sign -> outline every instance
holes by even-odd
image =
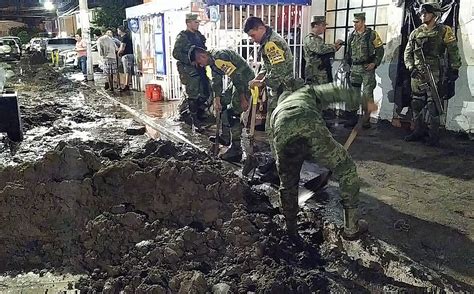
[[[211,22],[218,22],[220,19],[219,6],[210,6],[209,8],[208,6],[209,12],[209,17]]]
[[[128,20],[128,24],[129,30],[133,32],[133,33],[137,33],[139,30],[139,22],[138,18],[133,18]]]
[[[166,60],[165,47],[164,24],[164,14],[159,14],[156,18],[156,24],[154,37],[155,37],[154,41],[155,45],[155,54],[156,70],[156,74],[161,75],[166,75]]]

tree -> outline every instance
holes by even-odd
[[[112,28],[116,28],[123,25],[123,20],[125,20],[125,8],[137,5],[143,3],[142,1],[138,0],[104,0],[100,2],[100,6],[96,13],[93,23],[95,26],[105,28],[111,27]]]

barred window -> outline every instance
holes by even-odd
[[[378,32],[385,45],[388,25],[387,11],[389,6],[390,0],[326,0],[326,13],[327,29],[325,33],[325,39],[326,43],[334,43],[337,39],[341,39],[347,42],[349,36],[353,29],[353,13],[358,12],[366,12],[366,26]],[[335,59],[342,60],[346,49],[344,45],[343,48],[336,53]]]

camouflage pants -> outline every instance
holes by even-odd
[[[322,165],[332,171],[334,176],[338,179],[340,186],[343,208],[356,208],[358,204],[358,194],[360,186],[360,181],[357,173],[355,164],[348,153],[331,135],[319,113],[297,107],[281,111],[287,111],[282,119],[276,116],[273,124],[274,132],[273,145],[276,152],[276,159],[280,183],[279,194],[281,206],[286,219],[289,220],[295,220],[298,212],[298,186],[300,178],[300,173],[304,160],[312,160]]]
[[[326,84],[330,82],[326,70],[324,70],[312,69],[310,73],[306,75],[306,84],[311,85],[319,85]]]
[[[187,100],[189,105],[193,104],[191,108],[205,109],[208,105],[204,105],[208,102],[210,95],[210,89],[209,80],[206,75],[205,69],[201,68],[197,68],[193,66],[188,65],[178,64],[177,66],[180,77],[180,81],[185,87],[185,91],[186,95],[185,100]]]
[[[227,106],[225,110],[222,113],[221,119],[222,125],[222,131],[230,129],[232,141],[235,142],[240,141],[243,127],[240,121],[240,116],[243,111],[241,104],[241,98],[244,94],[248,102],[250,98],[250,92],[247,87],[240,89],[235,87],[231,82],[221,97],[221,103],[222,107]]]
[[[351,67],[350,78],[351,86],[359,90],[358,93],[361,93],[361,86],[362,88],[362,98],[361,96],[362,109],[364,112],[367,110],[367,106],[368,102],[374,102],[373,92],[376,86],[375,74],[375,70],[367,71],[365,68],[366,65],[352,65]],[[351,109],[353,112],[359,109]]]
[[[425,88],[425,84],[424,80],[416,78],[411,79],[412,96],[412,100],[411,105],[413,112],[415,127],[415,132],[424,133],[427,127],[432,135],[437,136],[439,131],[440,123],[440,115],[437,109],[432,97],[428,96],[427,92]],[[439,71],[432,71],[433,75],[436,82],[438,83],[439,79]]]

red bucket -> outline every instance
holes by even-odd
[[[162,89],[160,85],[154,84],[147,84],[146,87],[145,95],[148,100],[152,102],[161,101],[163,101]]]

